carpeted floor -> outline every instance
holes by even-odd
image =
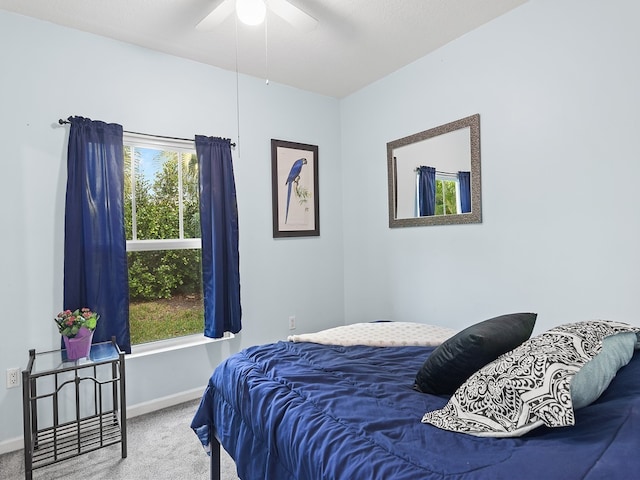
[[[191,420],[200,401],[192,401],[137,417],[128,420],[128,457],[122,460],[120,445],[111,446],[56,464],[34,470],[33,475],[34,480],[175,480],[204,480],[209,478],[209,458],[204,451],[198,439],[190,427]],[[0,480],[17,480],[24,479],[24,454],[22,450],[0,455]],[[234,462],[223,450],[221,454],[221,480],[238,480]]]

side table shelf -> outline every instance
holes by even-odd
[[[25,480],[33,479],[33,470],[108,446],[121,443],[121,458],[126,458],[127,452],[125,377],[125,362],[124,355],[113,337],[112,341],[92,345],[89,357],[77,360],[67,360],[65,349],[38,353],[30,349],[28,367],[22,372],[23,388],[24,452],[25,460]]]

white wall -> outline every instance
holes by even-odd
[[[52,319],[62,306],[64,201],[66,181],[66,141],[69,129],[57,126],[57,120],[74,114],[121,124],[126,130],[190,138],[195,134],[229,137],[238,142],[236,110],[236,74],[6,12],[0,12],[0,163],[4,172],[0,194],[3,230],[0,240],[0,305],[3,311],[0,321],[0,445],[14,442],[22,434],[21,389],[5,389],[5,371],[11,367],[25,368],[29,349],[45,350],[58,347],[60,339]],[[234,340],[158,355],[127,359],[128,405],[136,405],[203,387],[220,359],[246,346],[287,338],[289,315],[296,314],[298,333],[336,326],[343,322],[342,220],[339,101],[254,78],[240,76],[240,137],[234,160],[240,224],[241,293],[243,310],[243,330]],[[319,147],[321,235],[315,238],[272,239],[270,138],[313,144]]]
[[[640,4],[632,0],[533,0],[341,101],[345,257],[345,313],[347,323],[378,318],[444,324],[459,328],[492,316],[513,311],[538,311],[536,332],[568,321],[608,318],[639,324],[640,218],[637,199],[640,168],[638,133],[640,126],[640,28]],[[388,229],[387,210],[386,142],[476,113],[480,113],[483,224]]]

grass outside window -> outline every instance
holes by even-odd
[[[200,333],[204,331],[204,313],[202,299],[197,295],[179,295],[168,299],[160,299],[148,301],[131,301],[130,306],[130,319],[131,341],[133,345]]]

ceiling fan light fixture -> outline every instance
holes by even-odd
[[[266,14],[266,6],[264,0],[236,0],[236,12],[240,21],[248,25],[258,25],[264,21]]]

